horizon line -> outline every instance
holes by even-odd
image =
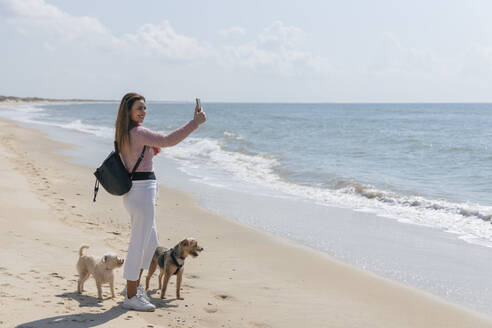
[[[210,101],[205,101],[205,103],[226,103],[249,104],[492,104],[492,101],[434,101],[286,101],[235,101],[214,100]],[[117,103],[121,100],[105,99],[94,99],[72,98],[54,98],[32,97],[4,96],[0,95],[0,102],[13,101],[19,101],[34,102],[38,101],[69,102],[100,102]],[[194,100],[184,100],[146,99],[147,102],[179,103],[194,103]]]

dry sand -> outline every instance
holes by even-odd
[[[188,194],[161,185],[156,217],[161,246],[171,247],[185,237],[194,236],[205,249],[198,258],[186,260],[182,290],[183,302],[175,299],[175,277],[171,279],[166,300],[160,300],[156,273],[151,281],[151,299],[158,309],[151,313],[128,311],[120,307],[124,298],[118,294],[124,286],[121,269],[115,270],[117,298],[111,300],[108,286],[103,286],[104,300],[98,303],[96,287],[92,277],[86,284],[83,296],[76,293],[77,276],[75,266],[80,244],[87,243],[91,247],[85,252],[99,256],[109,249],[125,257],[129,239],[129,218],[119,197],[111,196],[101,189],[96,203],[92,202],[94,178],[93,169],[69,163],[56,151],[71,145],[48,140],[41,132],[21,127],[16,122],[0,119],[0,128],[0,278],[0,327],[311,327],[492,327],[491,321],[486,317],[440,300],[436,297],[387,280],[339,262],[322,253],[243,225],[227,218],[199,208]]]

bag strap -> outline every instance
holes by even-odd
[[[130,178],[132,178],[135,172],[138,167],[144,156],[145,151],[147,146],[144,146],[142,151],[130,175]]]
[[[93,202],[97,201],[96,200],[96,198],[99,188],[99,182],[97,178],[96,179],[94,189],[94,195]]]
[[[145,151],[147,146],[144,146],[142,151],[135,165],[132,170],[131,175],[130,173],[130,178],[132,177],[138,167],[144,156]],[[119,155],[118,144],[117,146],[117,142],[115,139],[114,143],[115,153]]]

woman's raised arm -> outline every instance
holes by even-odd
[[[177,144],[186,138],[193,131],[198,128],[198,124],[192,119],[186,124],[172,132],[166,135],[149,129],[142,126],[138,126],[131,130],[135,130],[132,134],[133,142],[138,142],[148,146],[159,147],[171,147]]]

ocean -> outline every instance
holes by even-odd
[[[470,258],[469,254],[479,254],[476,262],[466,264],[473,270],[482,270],[480,279],[486,279],[492,269],[486,262],[492,251],[492,148],[492,104],[419,104],[211,103],[203,104],[208,120],[176,147],[165,148],[154,160],[156,174],[161,183],[190,192],[195,195],[200,205],[261,229],[323,251],[335,257],[395,280],[432,292],[448,299],[486,312],[491,301],[490,290],[477,282],[476,286],[448,274],[446,264],[435,278],[420,269],[418,255],[406,260],[399,258],[400,253],[370,252],[366,244],[355,242],[356,238],[374,239],[371,244],[380,243],[379,248],[400,246],[415,237],[402,237],[394,232],[409,231],[432,243],[441,238],[444,244],[432,246],[446,253],[446,249]],[[50,132],[55,139],[74,142],[80,149],[71,153],[75,161],[96,168],[111,150],[118,103],[93,103],[85,104],[29,105],[0,109],[0,116],[29,124]],[[168,134],[193,118],[194,103],[148,102],[144,126]],[[330,208],[338,208],[345,213],[361,213],[355,219],[349,214],[345,220],[332,217]],[[482,268],[473,268],[477,261],[484,263]]]

